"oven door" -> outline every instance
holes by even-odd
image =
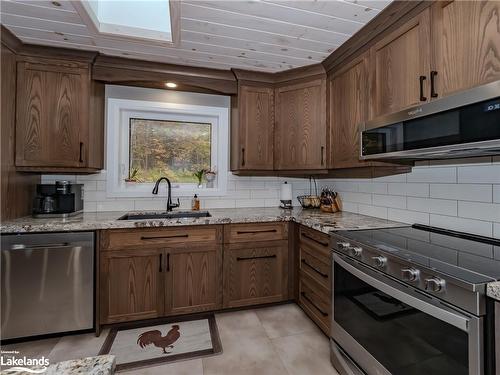
[[[366,374],[418,375],[426,374],[439,375],[483,375],[483,319],[469,315],[427,294],[415,289],[341,254],[333,253],[333,285],[332,348],[338,345],[342,350],[332,350],[332,361],[341,374],[353,374],[339,352],[344,351]]]

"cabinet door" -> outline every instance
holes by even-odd
[[[438,74],[434,77],[436,98],[443,97],[455,92],[500,79],[500,1],[440,1],[434,3],[431,9],[432,13],[432,41],[434,48],[433,70]]]
[[[18,64],[16,132],[16,166],[63,167],[77,167],[84,166],[84,149],[87,133],[86,129],[87,103],[84,98],[88,95],[88,83],[84,77],[88,77],[82,69],[59,68],[54,66],[22,62]]]
[[[288,264],[288,246],[287,241],[269,242],[226,245],[224,252],[224,307],[231,307],[261,304],[288,300],[288,274],[287,270]]]
[[[343,70],[335,73],[330,82],[330,93],[329,97],[330,103],[331,157],[330,165],[334,168],[348,168],[368,165],[367,162],[360,161],[360,127],[366,121],[368,105],[367,100],[368,96],[367,69],[367,56],[361,58],[356,60]]]
[[[166,273],[167,277],[166,288],[166,313],[171,315],[220,309],[222,305],[222,282],[221,277],[222,273],[221,264],[222,253],[219,246],[209,247],[166,250]]]
[[[101,323],[113,323],[160,317],[164,314],[164,281],[162,269],[163,250],[138,249],[136,250],[123,250],[112,252],[101,252],[100,276],[100,297]]]
[[[427,9],[375,44],[370,51],[371,83],[371,91],[370,118],[388,114],[428,101],[429,97],[428,91],[429,83],[430,51],[430,32],[429,9]],[[420,77],[424,77],[422,83]]]
[[[240,145],[236,155],[232,155],[238,160],[237,165],[237,169],[242,170],[273,170],[273,164],[274,100],[274,92],[273,88],[242,85],[239,90],[239,108],[240,114],[237,135],[238,139],[232,140]]]
[[[309,82],[277,88],[277,93],[275,135],[275,170],[293,170],[326,169],[326,79],[317,79]]]

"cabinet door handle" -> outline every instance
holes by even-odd
[[[242,160],[241,165],[244,166],[245,166],[245,148],[242,148],[241,153],[242,151]]]
[[[327,247],[329,245],[328,242],[324,242],[316,239],[306,234],[302,233],[302,236],[319,244],[325,247]]]
[[[266,259],[275,258],[277,257],[275,253],[274,255],[257,256],[249,257],[236,257],[237,261],[241,261],[257,259]]]
[[[420,87],[420,101],[426,101],[427,99],[428,98],[424,96],[424,89],[423,84],[424,86],[424,81],[426,80],[426,76],[421,76],[419,77]]]
[[[239,231],[235,232],[239,235],[240,234],[249,234],[266,233],[275,233],[278,231],[275,229],[271,229],[267,230],[263,230],[245,231]]]
[[[434,98],[438,97],[438,93],[435,90],[435,78],[438,74],[438,72],[436,71],[431,71],[430,74],[431,93],[431,97]]]
[[[307,296],[305,292],[301,292],[302,297],[310,303],[314,308],[320,312],[323,317],[327,317],[329,314],[325,312],[321,309]]]
[[[179,234],[181,235],[177,235],[159,236],[141,236],[141,240],[150,240],[161,239],[180,238],[187,238],[190,236],[187,234]]]
[[[167,260],[166,271],[169,272],[170,272],[170,253],[167,253]]]
[[[321,146],[321,164],[323,167],[324,163],[324,146]]]
[[[328,278],[328,274],[326,274],[322,272],[313,266],[304,259],[302,259],[301,262],[310,268],[324,278]]]
[[[159,271],[161,274],[162,270],[163,255],[161,252],[159,255]]]
[[[83,149],[84,143],[82,142],[80,142],[79,147],[79,162],[82,163],[84,162],[83,155]]]

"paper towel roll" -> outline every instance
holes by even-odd
[[[292,199],[292,185],[287,183],[288,182],[284,182],[281,186],[280,196],[280,200],[283,201],[291,201]]]

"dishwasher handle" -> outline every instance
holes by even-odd
[[[33,245],[15,244],[11,245],[11,250],[28,250],[46,248],[58,248],[67,247],[71,245],[70,243],[66,242],[64,243],[57,243],[47,244]]]

